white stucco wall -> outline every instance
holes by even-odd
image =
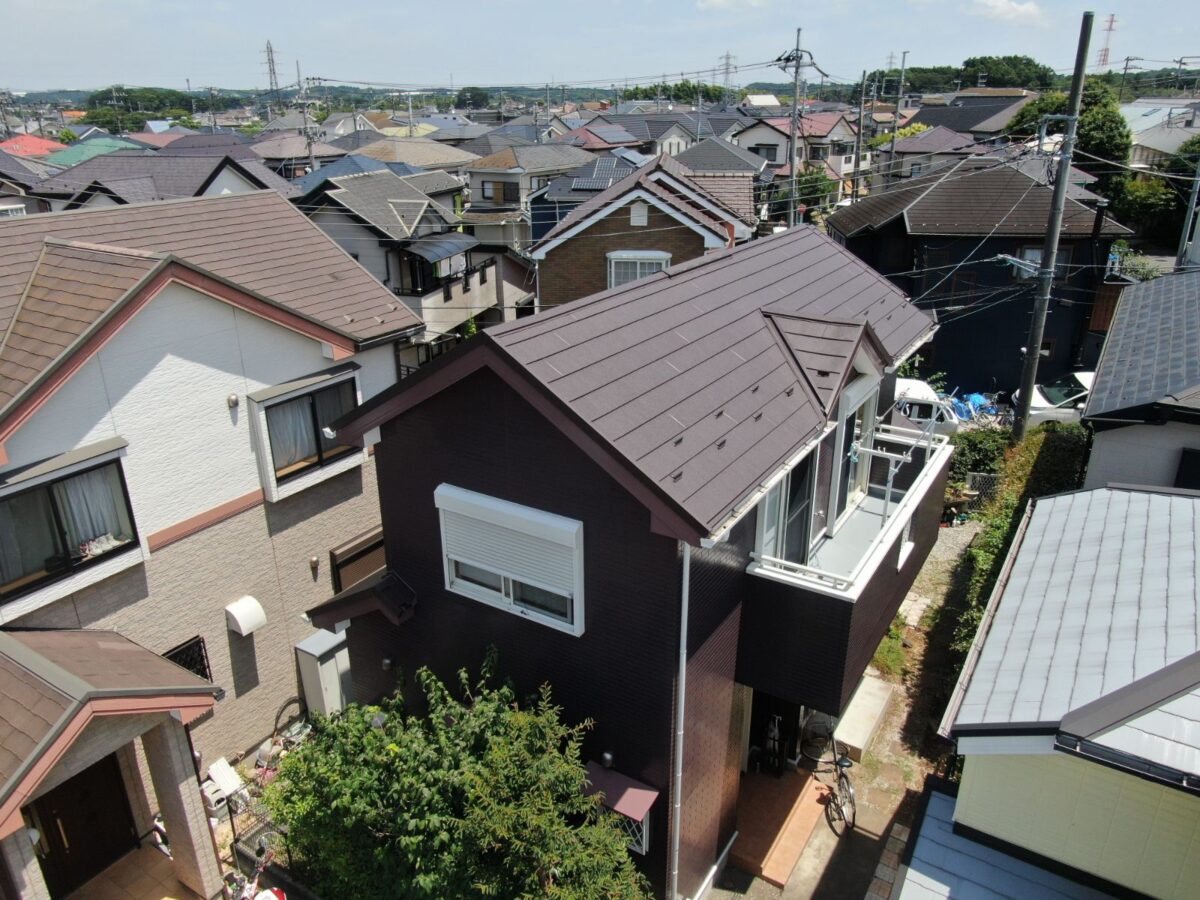
[[[1169,422],[1163,425],[1136,425],[1095,432],[1083,488],[1088,489],[1114,483],[1166,486],[1173,485],[1182,450],[1186,447],[1200,448],[1200,427],[1176,422]]]
[[[202,196],[208,196],[243,193],[259,189],[240,174],[226,166],[216,177],[204,191]]]
[[[738,134],[734,141],[738,145],[749,150],[757,145],[772,145],[776,147],[776,158],[770,161],[775,164],[784,164],[788,162],[788,148],[789,138],[772,127],[765,125],[755,125]]]
[[[149,303],[9,440],[7,471],[112,437],[128,440],[123,465],[139,534],[145,537],[261,488],[246,410],[246,394],[334,366],[323,354],[320,343],[178,284],[172,284]],[[384,346],[359,355],[361,400],[379,391],[395,380],[390,347]],[[226,400],[231,394],[239,396],[239,406],[231,410]]]

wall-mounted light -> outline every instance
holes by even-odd
[[[230,393],[227,397],[227,404],[230,409],[234,409],[238,407],[239,403],[239,395],[236,393]]]
[[[311,573],[314,581],[317,580],[320,563],[318,556],[312,556],[309,561]]]
[[[610,752],[606,751],[601,754],[601,763],[604,768],[608,769],[612,769],[614,765],[614,755]]]
[[[381,669],[386,672],[391,670],[393,666],[393,659],[389,656],[385,656],[381,658]]]

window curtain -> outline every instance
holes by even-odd
[[[47,560],[62,554],[48,494],[45,489],[38,489],[0,502],[0,586],[6,586],[26,577],[47,569]]]
[[[356,404],[356,393],[353,381],[344,381],[330,388],[318,392],[314,398],[319,429],[323,429],[354,408]],[[330,440],[321,433],[319,437],[323,453],[327,454],[336,449],[346,447],[336,440]]]
[[[133,531],[121,486],[117,466],[111,465],[77,475],[54,484],[51,489],[62,520],[71,556],[93,556],[111,549],[132,539]],[[90,548],[84,545],[106,537],[115,539]]]
[[[316,440],[313,429],[308,395],[267,408],[266,415],[274,468],[278,472],[304,460],[316,458]]]

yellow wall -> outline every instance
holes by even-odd
[[[1043,756],[967,756],[955,814],[956,822],[1108,880],[1160,898],[1195,898],[1200,885],[1200,798],[1088,761],[1057,752]]]

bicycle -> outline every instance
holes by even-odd
[[[806,716],[801,729],[800,752],[804,757],[817,764],[813,770],[815,775],[827,772],[836,772],[835,784],[830,789],[825,810],[827,821],[831,828],[840,838],[854,828],[856,817],[856,796],[847,771],[854,765],[848,754],[848,748],[835,737],[835,720],[828,715],[813,711]],[[822,764],[828,764],[830,768],[821,768]],[[826,755],[827,746],[830,752]]]

